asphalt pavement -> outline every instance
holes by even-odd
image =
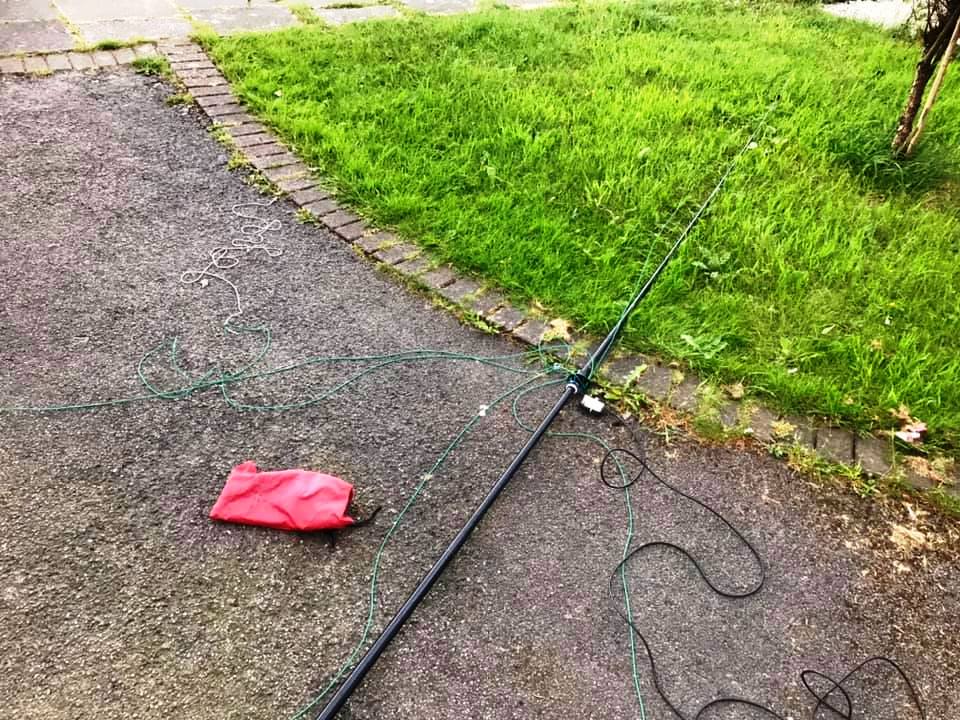
[[[0,718],[288,718],[323,686],[357,641],[366,616],[371,560],[409,494],[462,426],[482,412],[475,429],[429,482],[384,553],[375,626],[383,625],[525,439],[507,403],[483,412],[480,408],[530,376],[465,360],[392,364],[319,403],[286,412],[238,410],[230,404],[275,405],[311,399],[364,364],[323,364],[175,399],[147,400],[89,411],[0,412]],[[235,203],[263,203],[265,198],[226,167],[227,157],[189,109],[165,105],[166,86],[119,69],[109,73],[0,81],[0,406],[44,406],[143,395],[137,362],[146,379],[165,389],[186,383],[170,360],[170,339],[177,337],[182,372],[195,379],[215,367],[234,372],[258,352],[257,337],[223,334],[221,324],[238,299],[228,283],[182,283],[182,272],[205,265],[210,251],[238,236]],[[719,695],[746,696],[794,719],[812,717],[814,702],[799,680],[802,669],[814,669],[836,678],[868,656],[890,655],[910,674],[932,719],[960,717],[960,575],[954,553],[956,525],[891,502],[860,498],[839,486],[814,482],[751,447],[719,447],[639,429],[652,467],[671,483],[716,507],[757,546],[767,574],[766,586],[752,598],[730,601],[708,591],[691,563],[664,547],[640,555],[628,567],[631,605],[655,655],[662,688],[686,717]],[[621,597],[608,583],[627,541],[627,499],[599,482],[600,448],[586,440],[550,437],[534,454],[350,704],[344,718],[639,718]],[[522,352],[521,345],[470,328],[384,274],[316,226],[301,224],[283,201],[246,210],[262,222],[277,221],[265,238],[283,254],[252,252],[223,274],[238,291],[245,324],[270,327],[273,345],[257,368],[276,368],[308,357],[377,355],[430,347],[480,357]],[[361,513],[383,507],[373,522],[335,536],[296,534],[215,523],[206,517],[231,467],[248,459],[267,469],[306,466],[353,482]],[[681,543],[700,559],[708,576],[727,590],[747,588],[759,572],[744,546],[710,513],[644,477],[632,489],[636,545],[655,539]],[[916,718],[903,685],[890,670],[872,665],[846,685],[858,719]],[[594,433],[615,445],[636,446],[616,417],[589,418],[571,407],[556,429]],[[672,717],[654,689],[648,661],[639,653],[639,684],[649,718]],[[913,528],[937,548],[905,555],[890,539],[894,524]],[[525,396],[518,411],[532,421],[546,411],[560,390],[550,386]],[[703,718],[755,718],[760,713],[727,706]]]

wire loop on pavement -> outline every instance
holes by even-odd
[[[757,595],[765,586],[767,571],[759,552],[740,530],[719,511],[667,481],[654,471],[647,460],[644,443],[625,419],[619,418],[633,439],[634,449],[610,448],[600,463],[600,481],[611,489],[629,489],[645,477],[662,486],[681,498],[706,510],[731,532],[740,544],[747,549],[756,567],[756,580],[740,590],[724,589],[714,582],[693,553],[678,544],[665,541],[648,541],[630,549],[610,574],[609,587],[612,598],[614,581],[623,578],[628,566],[646,552],[658,548],[677,554],[692,565],[707,587],[718,596],[732,600],[743,600]],[[816,700],[810,718],[817,719],[822,708],[843,720],[854,720],[856,708],[847,685],[856,676],[872,665],[882,664],[892,668],[900,677],[919,720],[926,720],[925,712],[920,695],[904,670],[893,659],[882,656],[874,656],[858,664],[837,681],[818,670],[806,669],[800,673],[801,683]],[[788,720],[770,707],[746,698],[730,696],[719,697],[705,703],[692,715],[684,714],[664,690],[654,653],[646,637],[633,618],[628,606],[617,607],[617,612],[643,646],[648,661],[653,686],[662,701],[679,720],[701,720],[714,710],[725,707],[741,707],[778,720]],[[634,461],[641,469],[625,481],[623,474],[624,458]],[[829,687],[822,694],[813,689],[812,680],[817,678],[826,681]],[[612,460],[622,481],[616,484],[610,480],[608,465]],[[843,703],[838,707],[830,698],[838,693]]]

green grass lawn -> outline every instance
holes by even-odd
[[[743,384],[786,410],[812,412],[862,427],[890,427],[889,410],[903,403],[930,425],[937,444],[960,448],[960,284],[955,269],[960,240],[960,79],[950,76],[918,158],[901,167],[886,152],[917,57],[917,48],[866,26],[833,19],[815,9],[766,3],[756,9],[710,0],[580,5],[533,12],[494,9],[474,15],[357,24],[333,30],[319,26],[205,41],[245,102],[330,179],[342,199],[456,265],[504,287],[520,301],[538,302],[598,335],[605,332],[650,262],[672,239],[779,91],[784,95],[757,149],[746,155],[713,209],[629,327],[625,345],[680,360],[708,375]]]

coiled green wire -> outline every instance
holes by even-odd
[[[569,359],[571,349],[567,344],[541,345],[529,351],[492,356],[482,356],[439,350],[420,349],[395,353],[355,356],[309,357],[303,360],[264,370],[254,369],[271,353],[272,337],[269,328],[228,325],[223,328],[233,334],[247,333],[263,337],[262,346],[238,370],[228,371],[218,365],[192,377],[184,367],[179,338],[167,339],[145,353],[136,364],[136,375],[145,392],[127,397],[50,405],[14,405],[0,407],[0,414],[78,412],[120,407],[142,402],[182,400],[205,391],[219,391],[226,405],[238,411],[284,412],[307,408],[325,401],[379,371],[397,365],[439,361],[475,363],[524,377],[523,381],[500,394],[488,403],[485,410],[494,410],[512,397],[511,415],[519,427],[528,432],[532,430],[519,416],[519,401],[533,392],[564,383],[569,372],[562,362]],[[416,485],[381,540],[371,566],[367,616],[359,638],[347,658],[320,692],[296,711],[291,720],[302,719],[330,692],[350,669],[368,641],[375,622],[378,607],[377,594],[383,554],[409,511],[414,506],[428,484],[486,414],[474,414],[456,434]],[[295,402],[254,404],[237,400],[230,393],[230,389],[247,383],[284,375],[309,367],[334,365],[363,366],[345,379]],[[153,361],[165,355],[171,372],[183,381],[179,386],[164,388],[149,376],[147,368]],[[640,686],[635,639],[630,632],[630,651],[634,685],[640,707],[640,720],[646,717]],[[628,524],[624,553],[633,539],[635,518],[629,490],[624,489]],[[608,445],[599,437],[586,433],[553,433],[552,437],[586,439],[609,451]],[[629,595],[625,571],[621,578],[629,612]],[[538,361],[540,367],[532,368],[529,363]],[[556,378],[541,383],[548,375]],[[620,469],[626,481],[625,469]]]

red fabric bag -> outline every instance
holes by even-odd
[[[234,467],[216,503],[210,513],[210,517],[217,520],[289,530],[305,531],[344,528],[355,524],[355,520],[346,514],[353,495],[352,485],[334,476],[299,469],[259,472],[254,462],[248,461]]]

